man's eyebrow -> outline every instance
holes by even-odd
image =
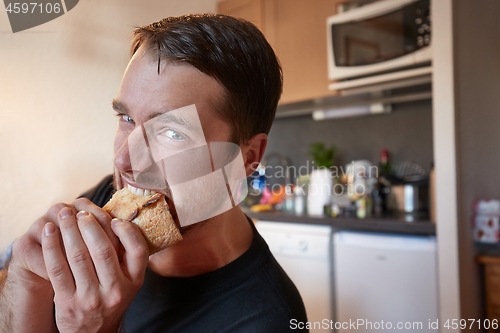
[[[158,121],[172,123],[191,129],[193,128],[191,124],[183,117],[178,115],[173,114],[170,112],[157,112],[159,113],[154,113],[149,115],[148,118],[149,120],[154,119]]]
[[[112,102],[112,107],[115,111],[120,112],[126,114],[130,113],[129,112],[128,108],[121,102],[115,99],[113,99]]]
[[[179,115],[172,114],[171,112],[156,112],[147,116],[147,121],[154,119],[161,122],[170,123],[174,123],[178,125],[182,126],[188,129],[193,129],[193,126],[183,117]],[[112,108],[116,111],[124,114],[129,115],[129,111],[127,107],[123,103],[116,99],[112,99]]]

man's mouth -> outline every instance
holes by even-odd
[[[135,187],[129,184],[127,184],[127,186],[130,192],[136,195],[141,196],[147,196],[156,194],[157,192],[153,190],[143,189]]]
[[[133,181],[134,177],[128,177],[127,175],[116,173],[115,178],[115,186],[117,190],[126,187],[134,194],[140,196],[146,196],[153,195],[157,193],[163,193],[166,197],[171,198],[171,193],[167,185],[165,185],[165,181],[162,182],[157,179],[141,179],[140,183]],[[162,188],[161,185],[166,186],[166,188]]]
[[[136,195],[141,196],[147,196],[156,194],[158,191],[139,188],[131,185],[127,183],[126,185],[130,192]],[[165,197],[165,201],[166,200],[170,210],[170,212],[177,226],[180,227],[174,204],[173,203],[168,196],[164,193]]]

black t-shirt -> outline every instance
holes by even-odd
[[[163,277],[147,269],[144,283],[127,311],[123,320],[123,328],[125,332],[215,332],[219,333],[226,332],[278,332],[301,331],[291,329],[290,322],[294,319],[298,322],[307,322],[306,313],[301,297],[295,286],[271,254],[267,245],[250,221],[255,234],[250,248],[241,256],[227,265],[214,271],[197,276],[186,278]],[[83,195],[102,207],[112,195],[111,177],[107,177],[95,188]]]

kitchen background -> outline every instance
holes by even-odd
[[[289,158],[292,165],[299,167],[312,160],[309,154],[309,144],[316,142],[323,142],[328,145],[333,145],[337,148],[335,165],[344,166],[356,160],[366,159],[376,165],[380,162],[380,153],[382,149],[387,149],[391,154],[393,165],[407,160],[416,162],[429,172],[433,160],[432,105],[430,100],[409,103],[395,104],[391,113],[382,115],[348,118],[333,120],[316,121],[312,119],[311,115],[276,119],[269,136],[268,153],[277,152]]]
[[[410,160],[420,163],[428,172],[433,161],[436,165],[437,189],[438,284],[440,318],[481,318],[485,316],[483,270],[475,261],[477,253],[498,253],[498,246],[474,244],[471,231],[472,203],[480,198],[500,198],[498,167],[500,163],[500,109],[498,99],[500,88],[500,44],[498,39],[500,2],[493,0],[441,0],[432,2],[433,13],[440,19],[433,21],[433,99],[393,105],[393,111],[388,114],[317,122],[306,116],[277,119],[270,134],[268,152],[277,152],[288,157],[295,166],[303,165],[309,158],[307,154],[309,143],[319,141],[338,147],[338,166],[362,158],[378,164],[380,150],[386,148],[391,152],[394,162]],[[112,170],[112,144],[116,123],[110,103],[116,92],[128,60],[128,38],[134,26],[146,24],[171,15],[199,12],[216,12],[217,0],[134,1],[130,0],[81,0],[73,10],[55,20],[23,32],[12,34],[6,12],[0,9],[0,112],[2,119],[0,130],[0,176],[2,183],[0,194],[0,251],[5,248],[54,202],[71,200],[96,183]],[[306,26],[324,29],[324,11],[312,9],[309,1],[293,0],[281,1],[239,0],[239,6],[257,2],[267,11],[270,4],[281,4],[279,13],[272,14],[276,19],[262,22],[270,31],[268,38],[276,43],[282,62],[302,71],[285,72],[285,79],[295,83],[285,89],[284,101],[289,104],[314,95],[328,94],[326,72],[314,66],[327,58],[321,51],[309,56],[308,50],[326,42],[324,36],[308,40],[302,47],[286,51],[287,38],[296,38],[301,26],[295,18],[299,13]],[[286,23],[284,30],[272,29],[278,20]],[[310,92],[318,87],[325,88],[321,94]],[[282,34],[289,30],[291,37]],[[325,0],[316,3],[329,4]]]

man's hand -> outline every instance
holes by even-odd
[[[50,286],[49,279],[44,262],[41,245],[42,239],[42,230],[48,222],[58,223],[58,216],[60,211],[65,208],[73,210],[74,214],[79,211],[87,211],[94,215],[116,250],[119,251],[119,240],[112,230],[110,225],[111,217],[99,207],[86,199],[78,199],[71,205],[60,203],[53,205],[47,212],[47,213],[35,221],[27,232],[13,243],[12,258],[9,268],[9,272],[14,274],[26,284],[40,286]]]
[[[47,274],[54,291],[55,315],[57,327],[61,332],[116,332],[121,319],[143,282],[145,270],[148,262],[148,248],[145,240],[137,226],[131,223],[113,220],[111,224],[113,235],[118,236],[123,247],[118,254],[110,236],[100,223],[96,211],[81,210],[77,213],[70,207],[64,207],[57,213],[57,219],[46,223],[41,234],[41,245]],[[75,202],[74,208],[85,206]],[[99,209],[98,214],[105,213]]]
[[[85,210],[93,214],[96,218],[115,249],[119,250],[119,241],[110,226],[111,217],[97,206],[85,199],[79,199],[71,205],[60,203],[53,206],[41,217],[35,221],[27,232],[13,243],[12,256],[8,268],[6,281],[0,292],[0,302],[2,306],[0,313],[0,326],[8,332],[52,332],[57,331],[54,320],[54,293],[46,269],[42,252],[42,230],[48,222],[58,223],[58,214],[63,209],[68,208],[75,212]]]
[[[61,331],[66,331],[69,326],[77,330],[84,325],[81,321],[84,312],[89,316],[85,318],[85,324],[102,325],[102,316],[108,316],[105,324],[116,325],[141,284],[148,257],[147,246],[141,233],[135,225],[127,222],[118,222],[111,228],[111,217],[99,207],[85,199],[78,199],[71,205],[60,203],[53,206],[41,217],[35,221],[26,234],[14,242],[11,260],[8,269],[7,279],[0,293],[2,308],[0,312],[0,324],[9,332],[57,332],[54,317],[54,289],[55,294],[57,321]],[[76,215],[78,211],[85,211],[83,220],[77,223]],[[70,214],[72,218],[61,218],[63,211]],[[69,298],[68,290],[73,290],[74,296]],[[78,235],[75,242],[75,237],[67,237],[74,234]],[[56,230],[50,235],[51,226]],[[63,275],[69,271],[71,277]],[[111,303],[120,303],[117,307]],[[90,269],[86,273],[83,268]],[[93,327],[94,332],[99,329]],[[58,244],[53,243],[57,239]]]

